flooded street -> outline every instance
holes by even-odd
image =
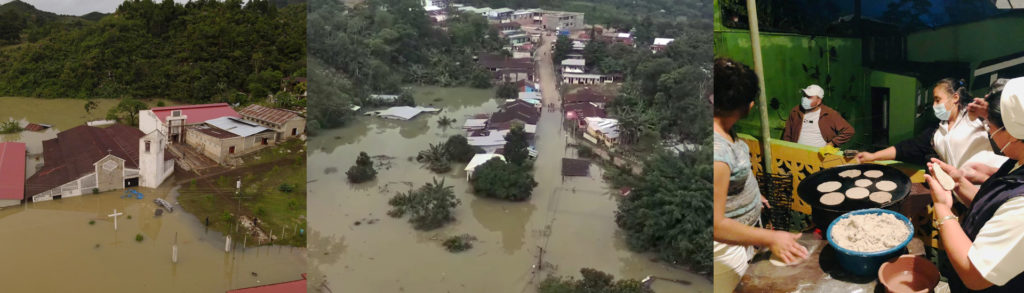
[[[4,280],[5,292],[74,292],[88,287],[93,292],[221,292],[225,290],[300,279],[305,267],[305,248],[271,246],[224,252],[225,240],[218,232],[206,231],[198,219],[177,207],[173,213],[154,216],[156,196],[171,195],[171,187],[156,189],[136,188],[145,195],[145,199],[121,198],[123,190],[16,206],[0,210],[0,233],[4,240],[0,256],[8,265],[0,266],[0,280]],[[114,231],[112,218],[108,217],[114,210],[125,213],[117,219],[118,230]],[[171,257],[176,236],[178,245],[178,264],[172,263]],[[143,234],[143,241],[136,242],[136,234]],[[171,202],[176,202],[172,197],[164,197]]]
[[[499,104],[493,97],[493,90],[423,87],[413,91],[418,104],[445,107],[441,113],[419,116],[410,121],[397,121],[361,116],[343,128],[326,131],[309,141],[309,180],[308,209],[310,232],[308,239],[311,289],[326,287],[335,292],[533,292],[535,286],[549,274],[579,277],[579,268],[590,267],[624,278],[641,279],[649,275],[691,281],[689,286],[659,281],[654,283],[655,292],[711,292],[711,283],[706,278],[653,261],[654,256],[630,252],[614,221],[617,193],[601,180],[601,169],[592,164],[589,177],[561,178],[561,157],[575,157],[575,152],[566,148],[565,135],[560,131],[561,113],[545,111],[539,121],[536,146],[540,154],[534,168],[537,185],[530,200],[523,202],[509,202],[480,198],[473,195],[462,164],[453,164],[453,171],[443,175],[434,174],[413,159],[418,152],[455,134],[465,134],[460,128],[467,115],[495,112]],[[456,221],[436,230],[425,232],[415,231],[405,218],[394,219],[384,213],[391,208],[386,202],[397,192],[417,188],[433,177],[444,177],[446,185],[452,185],[462,204],[454,210]],[[384,155],[395,158],[378,170],[377,180],[356,185],[347,182],[344,171],[353,165],[360,150],[372,156]],[[470,233],[479,239],[471,250],[455,254],[447,252],[441,244],[444,237]],[[459,120],[447,129],[438,128],[437,121],[443,115]],[[533,273],[539,259],[548,269]],[[355,225],[368,219],[380,219],[377,223]]]

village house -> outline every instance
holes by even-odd
[[[593,84],[610,83],[614,80],[610,77],[605,75],[599,74],[577,73],[563,73],[562,76],[562,84]]]
[[[295,112],[286,110],[261,106],[254,104],[245,108],[238,112],[244,119],[258,123],[273,130],[277,133],[277,140],[282,141],[295,137],[299,137],[303,136],[306,119]]]
[[[587,127],[585,118],[595,117],[600,118],[606,118],[606,112],[600,107],[593,103],[587,102],[579,103],[568,104],[563,107],[567,119],[576,121],[577,127],[582,129]]]
[[[543,29],[552,30],[566,30],[571,31],[583,29],[585,24],[584,19],[584,14],[575,12],[553,11],[543,11],[541,14],[541,25]]]
[[[140,111],[139,116],[139,129],[144,133],[150,133],[158,129],[162,134],[166,134],[169,142],[174,143],[184,143],[185,136],[184,133],[186,127],[201,124],[208,120],[221,117],[229,117],[242,118],[239,114],[226,103],[217,103],[213,104],[189,105],[160,107]]]
[[[539,10],[535,9],[528,9],[526,10],[518,10],[513,13],[511,20],[522,25],[537,25],[541,24],[542,20],[541,14]]]
[[[512,55],[513,59],[529,58],[533,57],[535,45],[532,43],[527,42],[520,45],[512,46]]]
[[[588,140],[595,143],[600,142],[609,147],[611,147],[616,144],[619,134],[618,120],[609,118],[592,117],[584,118],[587,126],[585,137]]]
[[[652,53],[655,53],[663,51],[668,45],[674,41],[674,39],[670,38],[655,38],[650,48],[651,48]]]
[[[517,99],[517,100],[502,105],[499,111],[491,115],[487,125],[487,129],[492,130],[508,130],[514,125],[518,124],[523,125],[525,133],[531,134],[535,133],[540,116],[540,110],[534,105],[526,101]]]
[[[435,113],[440,111],[440,109],[427,107],[396,106],[398,107],[392,107],[384,110],[368,112],[364,115],[371,115],[387,119],[400,120],[409,120],[424,112],[431,113]]]
[[[507,161],[506,160],[503,155],[499,154],[489,153],[483,154],[475,154],[473,158],[467,164],[464,170],[467,175],[467,180],[471,180],[476,168],[480,166],[494,158],[498,158],[503,161]]]
[[[0,207],[4,207],[18,205],[24,200],[25,193],[26,151],[26,144],[19,142],[0,142]]]
[[[512,59],[502,55],[488,54],[481,54],[478,58],[478,63],[489,70],[494,73],[494,79],[507,82],[512,82],[524,80],[530,81],[534,81],[535,66],[533,60],[529,58]]]
[[[203,153],[207,157],[221,164],[230,164],[232,159],[275,144],[276,133],[272,130],[253,122],[234,117],[226,116],[205,121],[203,124],[188,126],[186,133],[186,143]]]
[[[482,149],[486,153],[494,153],[499,149],[503,148],[506,142],[504,137],[510,130],[495,130],[481,129],[479,130],[471,131],[466,138],[469,145],[475,147]]]
[[[83,125],[58,133],[57,137],[43,142],[44,166],[26,181],[26,199],[35,202],[88,194],[96,191],[101,192],[135,186],[158,187],[174,170],[174,155],[166,151],[167,142],[164,135],[157,130],[145,134],[138,129],[119,124],[115,124],[105,128]]]
[[[486,12],[486,16],[490,21],[503,22],[510,22],[515,11],[515,10],[508,8],[496,8],[498,9],[493,9]]]
[[[562,73],[581,73],[585,72],[586,59],[565,59],[561,61],[561,69]]]
[[[517,22],[504,22],[502,23],[492,23],[491,26],[492,27],[498,30],[499,32],[503,33],[507,33],[519,31],[523,25]]]
[[[541,103],[542,98],[540,92],[532,91],[524,91],[518,93],[518,100],[526,101],[538,109],[542,107],[542,101]]]
[[[603,93],[590,87],[583,87],[571,93],[566,94],[563,98],[563,105],[569,105],[577,103],[591,103],[600,108],[604,109],[607,102],[611,101],[614,97],[614,95]]]

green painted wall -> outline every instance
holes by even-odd
[[[890,144],[904,140],[913,137],[915,130],[915,112],[920,85],[918,81],[913,77],[879,71],[871,71],[869,82],[871,87],[875,87],[888,88],[890,92],[889,102],[890,100],[888,121],[889,131],[889,140]],[[922,103],[926,103],[931,100],[922,99]]]
[[[1024,51],[1024,32],[1024,17],[1017,15],[1000,17],[959,25],[944,27],[934,30],[921,31],[909,34],[907,38],[908,57],[909,61],[924,62],[944,61],[959,62],[970,62],[974,68],[979,62]]]
[[[872,119],[882,119],[880,110],[871,108],[871,86],[890,88],[889,144],[914,136],[916,115],[904,113],[916,113],[916,97],[919,85],[915,78],[876,71],[863,67],[861,55],[861,40],[853,38],[842,38],[761,32],[761,42],[771,135],[776,139],[780,138],[790,111],[799,104],[802,96],[799,90],[810,84],[818,84],[826,90],[824,103],[840,112],[858,131],[853,139],[841,147],[848,149],[875,150],[871,145]],[[721,25],[720,14],[715,0],[715,57],[727,57],[753,67],[750,35],[748,31],[728,28]],[[760,137],[760,114],[755,109],[748,117],[737,124],[737,131]],[[773,98],[778,101],[778,108],[771,108]]]

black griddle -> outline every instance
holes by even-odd
[[[812,220],[818,228],[825,229],[837,217],[850,211],[873,208],[881,208],[894,210],[910,192],[911,184],[909,177],[894,167],[875,164],[860,164],[843,166],[826,169],[810,175],[801,181],[797,189],[798,196],[812,207]],[[835,206],[828,206],[820,203],[820,197],[825,194],[816,190],[819,184],[829,181],[838,181],[843,185],[835,191],[845,194],[846,189],[857,187],[854,182],[860,179],[868,179],[875,182],[887,180],[896,183],[897,188],[889,192],[893,197],[889,202],[880,204],[872,201],[868,197],[857,199],[844,198],[843,202]],[[852,178],[839,177],[840,173],[847,170],[860,170],[862,175]],[[884,172],[880,178],[870,178],[863,175],[864,171],[877,170]],[[876,188],[875,184],[865,187],[871,193],[882,191]]]

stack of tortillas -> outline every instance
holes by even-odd
[[[879,180],[885,173],[880,170],[869,170],[864,172],[854,169],[842,171],[838,174],[841,179],[837,180],[823,182],[816,187],[817,191],[824,194],[818,199],[823,205],[830,206],[836,206],[848,199],[854,200],[858,200],[866,198],[876,203],[882,204],[891,201],[893,197],[891,191],[895,190],[898,186],[895,182],[887,180]],[[854,184],[842,190],[844,183],[840,181],[848,181]],[[873,192],[868,188],[872,188],[878,191]]]

